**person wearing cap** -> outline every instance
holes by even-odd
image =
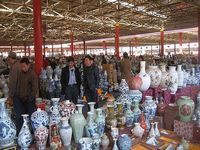
[[[68,66],[67,66],[62,69],[61,76],[62,93],[62,95],[65,95],[65,97],[67,100],[71,100],[74,104],[77,104],[78,97],[80,92],[81,78],[81,76],[78,68],[76,67],[75,66],[74,58],[73,57],[69,57],[67,61],[68,62]]]
[[[93,58],[89,55],[87,55],[84,60],[84,64],[83,79],[84,93],[86,97],[88,102],[97,102],[97,93],[96,91],[99,87],[99,72],[98,68],[93,62]]]
[[[15,52],[10,52],[7,59],[10,70],[9,68],[9,81],[8,86],[9,90],[7,102],[11,105],[13,104],[13,98],[16,93],[16,91],[17,83],[20,72],[20,64],[17,60],[17,57]]]
[[[129,59],[128,54],[129,53],[125,52],[123,54],[123,58],[120,62],[120,67],[121,75],[121,79],[126,79],[127,82],[128,80],[131,76],[131,63]]]

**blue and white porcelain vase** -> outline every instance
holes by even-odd
[[[150,118],[148,113],[144,113],[145,115],[145,122],[147,126],[147,130],[146,128],[147,131],[148,133],[151,127],[150,122]]]
[[[140,118],[141,112],[141,110],[139,108],[139,104],[140,103],[136,102],[134,104],[133,116],[134,114],[134,123],[138,123]]]
[[[167,90],[168,84],[167,86],[168,76],[168,72],[166,70],[166,65],[164,64],[162,65],[160,65],[160,67],[162,74],[160,85],[162,89],[163,90]]]
[[[82,113],[82,109],[84,105],[80,104],[75,105],[78,107],[78,111],[75,111],[75,113],[71,115],[70,120],[70,124],[72,128],[72,131],[73,137],[76,143],[80,142],[79,141],[83,136],[84,132],[84,128],[86,124],[87,123],[85,118]]]
[[[120,150],[131,150],[132,145],[132,141],[130,137],[126,134],[123,134],[119,136],[118,141],[118,146]]]
[[[162,74],[161,70],[157,67],[159,66],[149,66],[149,68],[147,69],[147,73],[150,77],[151,81],[150,87],[152,88],[155,88],[159,86],[161,82]]]
[[[0,116],[0,147],[6,147],[11,145],[14,144],[14,141],[16,137],[16,127],[14,123],[8,115],[5,107],[5,100],[6,102],[7,98],[1,98],[0,101],[0,113],[1,111]]]
[[[92,138],[93,140],[93,150],[99,150],[100,148],[101,139],[100,135],[96,133],[97,134],[94,134]]]
[[[128,94],[129,100],[133,105],[135,102],[139,103],[142,99],[142,92],[141,92],[138,90],[129,90]]]
[[[86,135],[88,137],[93,137],[94,134],[98,133],[97,129],[97,125],[94,121],[93,116],[94,114],[92,112],[88,112],[87,115],[87,123],[85,127]]]
[[[32,139],[32,135],[29,128],[28,123],[28,116],[30,115],[26,114],[23,114],[22,117],[23,117],[23,121],[24,121],[21,129],[18,136],[18,144],[21,148],[21,150],[28,150],[30,145],[31,145]]]
[[[178,87],[181,88],[183,87],[184,81],[184,72],[182,70],[182,65],[178,65],[177,69],[178,77]]]
[[[125,113],[126,121],[126,125],[127,127],[131,127],[133,124],[134,119],[134,115],[131,109],[131,104],[129,101],[127,104],[127,109]]]
[[[102,111],[104,111],[102,109],[98,108],[97,110],[96,108],[97,114],[97,118],[96,116],[95,122],[97,125],[97,131],[100,136],[101,137],[102,137],[105,129],[105,116],[104,116]]]
[[[183,87],[186,87],[188,83],[189,73],[187,71],[183,70],[184,77],[183,78]]]
[[[31,122],[34,132],[39,126],[43,125],[41,126],[46,126],[47,127],[49,123],[49,117],[46,111],[44,111],[39,108],[38,107],[37,111],[34,112],[31,116]]]
[[[50,108],[50,113],[51,111],[50,118],[50,124],[59,124],[60,122],[61,117],[60,113],[59,100],[61,99],[57,98],[52,98],[51,100],[53,104]]]
[[[94,107],[96,103],[97,102],[88,102],[88,104],[90,108],[90,112],[93,113],[93,118],[95,121],[96,117],[96,109],[95,111]]]
[[[152,96],[147,96],[146,95],[145,100],[143,104],[143,108],[145,113],[148,113],[150,118],[151,118],[155,117],[157,108],[156,101],[154,101]]]
[[[144,92],[142,91],[147,91],[149,89],[151,82],[150,76],[146,73],[145,68],[146,62],[145,61],[141,61],[140,64],[140,71],[138,75],[142,80],[142,84],[140,88],[140,91]]]
[[[62,119],[61,117],[61,123],[62,123],[59,129],[59,131],[63,145],[67,148],[70,148],[72,136],[72,129],[68,122],[68,118],[67,117],[63,117]]]
[[[78,142],[78,150],[93,150],[93,142],[92,138],[86,137],[81,138]]]
[[[124,93],[128,92],[129,88],[127,83],[125,79],[122,79],[120,84],[119,85],[119,89],[120,93]]]
[[[130,101],[130,98],[128,93],[127,92],[125,93],[121,93],[119,97],[118,95],[116,102],[121,102],[123,104],[123,108],[126,109],[126,103]]]
[[[169,72],[167,73],[169,73],[168,88],[170,90],[171,94],[175,94],[178,88],[178,74],[176,70],[176,66],[169,66]]]

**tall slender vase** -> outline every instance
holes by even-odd
[[[62,125],[61,126],[59,130],[59,131],[63,145],[67,147],[70,147],[71,143],[72,133],[72,129],[68,122],[68,118],[66,117],[62,117],[64,118],[61,118]]]
[[[53,124],[59,124],[61,118],[60,111],[59,103],[58,103],[60,99],[58,98],[53,98],[51,99],[53,104],[50,109],[51,113],[50,118],[50,123]]]
[[[100,136],[101,137],[102,137],[105,129],[105,118],[102,111],[104,111],[102,109],[98,108],[97,110],[96,108],[97,113],[97,117],[96,117],[95,121],[97,125],[97,129],[98,133]]]
[[[151,123],[151,128],[149,133],[149,137],[155,137],[155,136],[154,123]]]
[[[168,88],[171,92],[171,94],[175,94],[178,88],[178,74],[176,70],[176,66],[169,66],[169,77],[168,84]]]
[[[149,86],[150,88],[151,81],[150,76],[146,73],[145,68],[146,62],[145,61],[141,61],[140,64],[140,73],[138,75],[142,80],[142,84],[140,88],[140,91],[144,91],[148,90]]]
[[[8,115],[5,107],[5,101],[8,99],[6,98],[1,98],[0,101],[0,129],[1,133],[0,131],[0,148],[2,147],[6,147],[11,145],[14,144],[14,141],[16,137],[16,127],[14,123]]]
[[[160,136],[160,133],[158,127],[158,122],[153,123],[155,124],[155,136],[158,137]]]
[[[83,115],[82,113],[82,109],[84,105],[80,104],[75,105],[78,107],[78,113],[76,110],[75,114],[73,114],[70,118],[70,124],[72,128],[72,131],[75,142],[78,143],[81,138],[83,137],[84,129],[84,128],[86,124],[86,120]]]
[[[87,115],[87,123],[85,127],[86,135],[88,137],[93,137],[95,133],[96,135],[97,132],[97,125],[94,121],[93,117],[93,113],[92,112],[88,112]]]
[[[88,104],[90,108],[90,112],[94,113],[93,114],[93,118],[96,119],[96,112],[94,108],[94,107],[96,103],[97,102],[88,102]]]
[[[184,72],[182,70],[182,65],[178,65],[177,71],[178,75],[178,86],[179,88],[183,87],[184,76]]]
[[[21,148],[21,150],[27,150],[30,148],[28,148],[30,145],[32,141],[32,137],[28,124],[28,116],[30,115],[26,114],[24,114],[22,115],[24,123],[23,124],[18,136],[18,143]]]
[[[125,113],[126,121],[126,125],[127,127],[131,127],[133,125],[134,117],[133,113],[131,109],[131,104],[129,101],[127,104],[127,109]]]

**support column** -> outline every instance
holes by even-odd
[[[179,50],[182,55],[182,32],[180,32],[179,35]]]
[[[74,36],[72,31],[70,34],[70,38],[71,46],[70,44],[71,56],[75,55],[73,54],[74,50],[74,45],[73,44],[74,40]]]
[[[26,45],[24,45],[24,52],[26,58]]]
[[[52,45],[52,57],[54,57],[54,51],[53,42]]]
[[[164,29],[161,29],[160,34],[160,47],[161,45],[160,49],[161,47],[160,52],[160,56],[163,57],[164,55]]]
[[[118,23],[116,23],[115,28],[115,53],[117,58],[120,59],[119,52],[119,37],[120,27]]]
[[[200,65],[200,11],[198,14],[198,62]]]
[[[43,54],[45,58],[46,56],[46,42],[44,37],[43,39]]]
[[[42,33],[42,28],[41,11],[41,0],[34,0],[33,2],[33,6],[34,12],[33,10],[34,26],[34,42],[35,58],[35,70],[37,75],[39,76],[41,72],[43,64],[42,49],[43,38]]]
[[[31,51],[30,46],[29,44],[28,49],[29,57],[31,57]]]
[[[61,55],[63,55],[63,51],[62,42],[61,45]]]
[[[107,54],[107,48],[106,43],[107,42],[103,41],[103,51],[104,49],[106,56]]]
[[[86,43],[84,38],[83,40],[83,47],[84,55],[86,55]]]
[[[174,43],[174,55],[176,55],[176,43]]]

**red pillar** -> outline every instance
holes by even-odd
[[[86,55],[86,43],[84,38],[83,40],[83,45],[84,55]]]
[[[34,9],[33,13],[34,17],[33,15],[34,21],[34,42],[35,58],[35,68],[36,74],[39,76],[40,75],[43,64],[42,47],[43,40],[42,35],[42,28],[41,11],[41,0],[34,0],[33,3],[33,9]]]
[[[161,42],[159,43],[161,43],[161,47],[160,56],[163,57],[164,55],[164,29],[161,29],[160,34],[160,38]]]
[[[107,48],[106,43],[107,42],[103,41],[103,51],[104,49],[106,56],[107,54]]]
[[[181,55],[182,53],[182,32],[180,32],[179,35],[179,48]]]
[[[63,55],[63,51],[62,42],[61,45],[61,55]]]
[[[24,50],[25,56],[26,58],[26,45],[24,45]]]
[[[74,45],[73,44],[74,40],[74,36],[72,31],[70,34],[70,39],[71,45],[70,46],[71,52],[71,56],[75,55],[73,54],[74,50]]]
[[[200,11],[198,14],[198,62],[200,65]]]
[[[116,23],[115,28],[115,49],[116,57],[119,59],[120,58],[119,53],[119,34],[120,28],[118,23]]]

